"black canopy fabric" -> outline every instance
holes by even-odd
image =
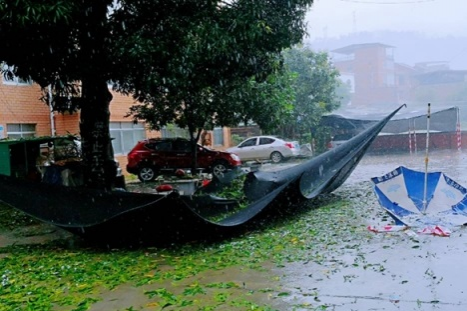
[[[279,196],[295,195],[303,199],[312,199],[320,194],[333,191],[344,182],[356,166],[373,140],[387,123],[401,108],[397,110],[346,143],[319,156],[297,165],[280,171],[271,172],[259,171],[247,173],[244,187],[245,194],[251,204],[237,213],[217,222],[211,221],[200,214],[200,210],[208,208],[219,208],[231,202],[205,194],[190,196],[182,196],[172,193],[168,195],[136,193],[119,191],[105,192],[87,188],[69,187],[20,180],[6,176],[0,176],[0,200],[44,222],[63,228],[88,240],[101,243],[150,243],[165,240],[172,240],[186,237],[193,238],[214,235],[221,237],[232,232],[261,214]]]
[[[405,133],[409,131],[427,131],[427,113],[422,114],[418,113],[419,114],[406,116],[405,117],[392,120],[385,126],[382,132],[387,133],[396,134]],[[430,131],[439,132],[455,132],[457,128],[457,123],[459,111],[459,107],[451,107],[451,108],[430,112]]]
[[[427,112],[416,111],[414,112],[401,114],[393,118],[388,122],[381,131],[382,133],[391,134],[398,134],[410,131],[426,131],[427,127]],[[342,130],[348,132],[357,133],[365,130],[379,122],[377,116],[353,117],[346,117],[339,115],[327,115],[322,117],[320,124],[324,126],[328,126],[337,131]],[[459,107],[451,107],[449,108],[430,112],[430,127],[431,131],[444,132],[456,132],[457,121],[459,112]]]

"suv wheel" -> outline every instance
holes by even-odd
[[[274,151],[271,155],[270,157],[272,162],[274,163],[278,163],[282,161],[283,159],[283,157],[281,153],[277,151]]]
[[[156,171],[153,167],[147,166],[145,166],[140,169],[138,173],[138,177],[140,181],[145,182],[153,181],[155,179],[156,175]]]
[[[212,167],[212,174],[216,176],[217,177],[223,177],[228,168],[226,164],[222,162],[216,162]]]

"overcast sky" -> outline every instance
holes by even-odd
[[[461,36],[467,36],[467,0],[316,0],[307,16],[309,39],[335,37],[355,32],[386,30],[401,31],[413,31],[422,32],[430,36],[444,36],[448,35]]]

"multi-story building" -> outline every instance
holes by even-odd
[[[385,112],[389,112],[403,104],[411,108],[407,111],[402,111],[395,119],[401,119],[407,124],[399,129],[403,134],[385,127],[386,133],[394,135],[378,136],[370,151],[378,146],[382,150],[396,150],[413,148],[416,144],[407,143],[407,132],[412,131],[415,139],[415,122],[413,118],[427,113],[427,104],[431,103],[431,112],[451,111],[450,117],[443,117],[438,120],[438,129],[436,135],[432,135],[432,143],[438,148],[460,148],[461,138],[461,128],[467,127],[467,109],[463,109],[467,103],[467,70],[450,70],[448,62],[444,61],[416,63],[412,66],[395,62],[394,53],[395,47],[379,43],[367,43],[363,44],[354,44],[331,51],[334,64],[341,74],[341,79],[352,87],[350,106],[342,107],[338,113],[350,118],[359,120],[370,119],[376,120]],[[416,130],[422,130],[424,125],[421,116]]]
[[[352,106],[361,107],[368,107],[375,104],[382,105],[398,102],[398,94],[396,84],[396,77],[393,51],[393,47],[388,45],[377,43],[369,43],[367,44],[356,44],[337,49],[331,52],[340,56],[333,57],[334,64],[338,70],[346,76],[353,76],[353,80],[345,81],[351,85],[353,90],[351,101]]]
[[[431,103],[434,109],[443,109],[455,106],[463,107],[467,102],[467,70],[450,70],[448,62],[444,61],[417,63],[413,66],[397,63],[394,56],[395,47],[380,43],[363,43],[350,45],[331,51],[334,64],[341,74],[341,79],[351,87],[351,101],[350,110],[368,113],[385,111],[389,111],[403,104],[407,104],[416,109],[422,109],[427,103]],[[462,108],[460,112],[462,121],[467,124],[467,110]]]

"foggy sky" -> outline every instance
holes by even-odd
[[[467,20],[466,16],[467,6],[467,0],[316,0],[307,16],[309,40],[318,38],[337,37],[356,32],[389,30],[396,31],[414,31],[423,33],[428,36],[438,37],[443,36],[467,36]]]

